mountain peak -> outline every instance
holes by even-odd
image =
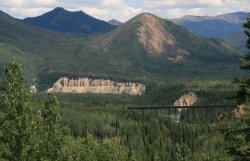
[[[44,14],[55,13],[53,14],[61,13],[65,13],[70,12],[66,10],[62,7],[57,7],[47,13]]]
[[[72,14],[73,15],[74,14],[83,15],[81,16],[86,15],[87,15],[87,14],[80,10],[78,11],[71,11],[67,10],[62,7],[57,7],[55,8],[49,12],[45,14],[51,13],[52,14],[63,14],[61,13],[66,14]]]
[[[165,58],[172,61],[181,61],[185,59],[185,57],[190,56],[189,52],[182,48],[178,46],[177,40],[171,31],[167,30],[167,26],[171,29],[173,25],[176,26],[176,25],[169,21],[160,18],[150,13],[142,13],[121,25],[115,30],[106,35],[104,35],[92,44],[92,48],[113,48],[117,43],[121,43],[125,44],[130,43],[131,39],[135,40],[138,45],[143,48],[145,52],[152,56],[154,55],[161,56],[165,55]],[[123,35],[126,33],[126,36]]]
[[[62,7],[57,7],[52,10],[57,11],[55,10],[59,11],[66,10]]]
[[[116,27],[104,21],[95,18],[81,11],[72,12],[72,11],[65,10],[65,9],[61,7],[58,7],[42,15],[37,17],[29,18],[24,19],[25,22],[41,27],[45,28],[62,32],[80,33],[89,34],[94,34],[105,33],[110,31]]]
[[[139,13],[138,17],[149,16],[156,16],[153,14],[148,12],[144,12],[140,14]]]
[[[138,15],[135,17],[133,18],[136,19],[141,19],[139,20],[148,19],[150,16],[152,20],[153,19],[156,18],[156,19],[160,18],[155,15],[150,13],[145,12],[143,13],[142,13]]]
[[[150,53],[160,54],[166,52],[168,48],[171,48],[175,46],[176,41],[174,37],[170,33],[166,32],[165,28],[164,28],[162,23],[160,20],[160,18],[152,14],[148,13],[141,13],[137,18],[141,24],[137,31],[138,31],[137,35],[140,42],[144,47],[147,52]]]

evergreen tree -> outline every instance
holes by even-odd
[[[30,107],[30,94],[27,88],[25,80],[24,81],[23,71],[20,65],[17,64],[14,59],[13,59],[8,67],[5,72],[6,76],[6,80],[1,83],[1,94],[0,109],[1,113],[0,122],[0,158],[12,161],[33,160],[32,157],[34,155],[34,151],[33,147],[35,147],[33,140],[34,138],[33,134],[34,130],[32,114]]]
[[[128,157],[127,161],[133,161],[137,160],[135,159],[133,147],[132,147],[130,144],[128,153]]]
[[[25,82],[21,66],[16,63],[13,59],[6,71],[6,80],[1,85],[0,114],[0,160],[17,161],[32,161],[36,160],[41,161],[53,161],[70,160],[74,161],[87,160],[92,161],[125,160],[127,155],[119,145],[117,145],[110,141],[103,141],[97,140],[90,135],[82,138],[75,138],[72,136],[68,135],[68,130],[62,127],[59,103],[55,95],[51,94],[48,95],[48,99],[43,106],[41,111],[37,112],[31,110],[30,93]]]
[[[238,99],[238,103],[243,103],[250,102],[250,77],[245,77],[241,78],[238,78],[234,81],[239,84],[239,89],[237,97]],[[250,70],[250,51],[248,52],[247,52],[245,56],[240,60],[241,64],[241,68],[246,70]],[[248,37],[247,44],[248,49],[250,49],[250,18],[248,18],[246,23],[243,26],[246,28],[245,33]]]
[[[47,102],[46,102],[41,114],[42,114],[42,120],[43,118],[42,127],[42,136],[41,136],[43,143],[42,141],[41,148],[41,160],[52,160],[54,161],[61,160],[63,147],[64,145],[64,137],[61,125],[61,118],[59,106],[59,102],[54,94],[49,94],[48,97],[49,97]]]
[[[230,147],[229,148],[228,154],[232,156],[234,161],[246,161],[250,160],[250,116],[249,111],[246,117],[240,119],[244,120],[242,122],[242,126],[230,130],[226,135],[226,140],[232,142],[232,146]],[[237,97],[238,99],[238,103],[242,103],[246,104],[246,105],[250,103],[250,77],[245,77],[241,79],[237,79],[236,83],[239,83],[239,89]],[[241,60],[241,68],[243,69],[250,70],[250,52],[248,52]],[[247,46],[250,50],[250,18],[248,18],[246,23],[244,25],[245,29],[246,28],[245,32],[248,37]]]

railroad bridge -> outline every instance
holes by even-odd
[[[238,107],[237,105],[197,105],[195,106],[158,106],[136,107],[130,107],[127,109],[132,110],[159,110],[164,109],[168,110],[168,114],[171,116],[172,114],[172,117],[171,118],[175,120],[178,123],[180,120],[180,114],[182,110],[187,109],[192,109],[192,116],[194,121],[195,119],[195,113],[196,109],[205,109],[207,110],[206,115],[207,116],[210,110],[221,108],[225,110],[228,109],[232,110]]]

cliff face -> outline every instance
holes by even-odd
[[[48,93],[54,93],[58,92],[67,93],[106,93],[121,94],[123,93],[131,95],[140,95],[144,94],[146,89],[145,85],[138,83],[132,83],[130,82],[122,83],[109,80],[99,79],[84,78],[74,79],[70,79],[66,77],[63,77],[58,80],[55,83],[53,87],[47,90]]]

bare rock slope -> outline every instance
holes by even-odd
[[[103,93],[118,94],[122,94],[137,95],[141,95],[145,93],[146,88],[144,84],[128,82],[124,83],[117,82],[109,80],[99,79],[84,78],[74,79],[70,79],[66,77],[61,78],[55,82],[53,87],[48,89],[47,92],[50,93],[54,93],[58,92],[65,93]]]
[[[138,18],[140,22],[141,20],[142,25],[139,27],[138,32],[139,41],[142,43],[146,50],[150,53],[154,53],[159,54],[165,52],[167,48],[170,48],[175,46],[176,42],[175,38],[170,34],[166,32],[161,23],[160,20],[153,15],[148,13],[146,13],[142,15]]]
[[[144,48],[148,53],[153,54],[157,54],[167,53],[171,50],[172,50],[176,51],[174,55],[173,56],[169,56],[168,59],[172,61],[180,61],[184,60],[185,57],[191,55],[188,52],[178,47],[178,44],[174,36],[166,31],[165,27],[164,29],[161,19],[149,13],[145,13],[138,16],[137,20],[139,21],[141,25],[138,29],[138,33],[137,34],[139,41],[144,47]]]

